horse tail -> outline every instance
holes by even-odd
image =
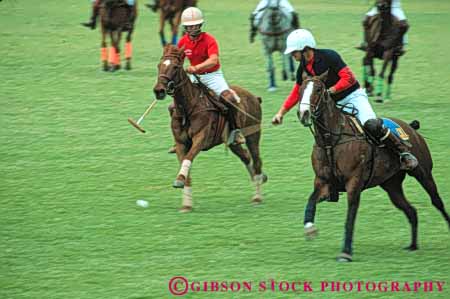
[[[417,120],[413,120],[409,125],[415,130],[418,131],[416,130],[420,129],[420,122]]]
[[[258,96],[256,97],[259,103],[261,104],[262,102],[262,98]]]

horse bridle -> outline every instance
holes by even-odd
[[[175,70],[172,76],[169,76],[165,74],[159,74],[159,77],[167,80],[166,87],[166,93],[171,96],[173,96],[176,90],[182,86],[186,84],[189,79],[190,78],[186,78],[177,84],[176,83],[174,78],[179,77],[181,66],[182,65],[176,64],[173,66]],[[177,56],[170,55],[172,56],[163,56],[163,59],[167,59],[175,57],[176,58],[180,58]]]

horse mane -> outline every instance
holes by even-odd
[[[181,59],[183,53],[184,53],[183,49],[178,48],[176,45],[169,44],[164,47],[163,56],[170,56],[177,57]]]

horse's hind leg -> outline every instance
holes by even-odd
[[[261,135],[261,131],[259,131],[246,137],[246,144],[252,158],[252,167],[254,172],[253,180],[255,184],[256,192],[255,190],[255,195],[253,198],[253,202],[258,202],[262,201],[262,189],[261,191],[262,184],[266,182],[268,178],[262,171],[262,162],[260,156],[259,147],[259,143]]]
[[[410,223],[411,227],[411,236],[412,238],[410,246],[405,248],[409,250],[415,250],[418,248],[417,243],[417,230],[418,222],[416,209],[408,202],[404,194],[403,190],[402,183],[405,177],[405,172],[399,172],[399,173],[380,186],[388,193],[388,194],[391,201],[396,207],[404,212],[408,219]]]
[[[292,56],[289,55],[288,57],[289,65],[290,77],[291,81],[295,81],[296,79],[295,72],[295,68],[294,61],[292,57]]]
[[[413,175],[426,191],[429,195],[431,199],[432,203],[441,213],[446,221],[450,230],[450,218],[446,210],[443,202],[439,194],[433,177],[431,171],[427,172],[421,168],[417,169],[419,170],[413,172]]]
[[[164,14],[161,10],[160,15],[160,28],[159,30],[160,40],[163,47],[167,44],[164,33],[164,27],[165,23]]]

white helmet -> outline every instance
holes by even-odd
[[[284,53],[284,54],[288,54],[294,51],[302,51],[305,47],[314,48],[316,47],[316,43],[314,38],[311,32],[305,29],[298,29],[293,31],[288,35],[286,43],[286,49]]]
[[[189,26],[201,24],[204,22],[203,17],[201,10],[196,7],[187,7],[182,13],[181,18],[181,22],[183,26]]]

